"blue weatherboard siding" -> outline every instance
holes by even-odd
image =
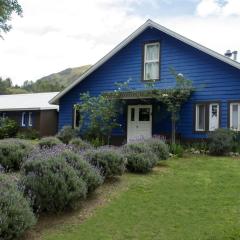
[[[136,89],[144,89],[144,84],[141,80],[142,76],[142,66],[143,44],[148,41],[160,41],[161,46],[160,73],[160,79],[155,86],[160,89],[169,88],[175,85],[175,80],[169,72],[169,67],[173,67],[180,73],[192,81],[197,90],[183,107],[181,113],[180,120],[177,127],[177,131],[183,138],[201,138],[207,136],[204,134],[193,133],[193,106],[196,101],[220,101],[220,117],[221,127],[227,127],[228,100],[240,100],[240,70],[218,60],[188,45],[153,28],[149,28],[141,34],[104,64],[81,82],[60,99],[59,128],[72,124],[72,111],[73,105],[79,101],[79,94],[88,91],[92,95],[97,95],[103,92],[112,91],[116,89],[115,82],[124,82],[130,79],[130,87]],[[153,130],[153,134],[158,134],[164,129],[170,131],[171,127],[170,118],[166,116],[166,111],[160,107],[154,106]],[[126,112],[120,117],[123,127],[114,132],[115,135],[125,135],[126,125]]]

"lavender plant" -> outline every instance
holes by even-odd
[[[29,142],[25,140],[15,139],[3,139],[5,140],[0,140],[0,164],[5,170],[6,171],[15,170],[19,170],[24,160],[30,153],[33,150],[34,146]]]
[[[25,231],[36,223],[36,220],[28,202],[24,197],[22,193],[18,189],[16,183],[12,180],[8,178],[3,175],[0,175],[0,239],[11,240],[16,239],[22,235],[24,231]]]
[[[126,161],[124,157],[119,150],[115,148],[106,146],[105,147],[101,147],[97,149],[92,150],[85,153],[85,157],[89,162],[95,166],[100,169],[105,178],[107,178],[121,175],[124,174]]]

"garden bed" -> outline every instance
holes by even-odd
[[[187,240],[198,239],[202,240],[211,239],[225,240],[226,239],[240,239],[240,219],[239,215],[240,199],[240,159],[227,157],[190,156],[186,158],[180,158],[167,160],[162,167],[156,167],[152,173],[145,175],[125,174],[120,181],[109,185],[106,183],[98,189],[95,196],[78,210],[73,213],[68,213],[58,217],[42,218],[26,240],[30,239],[39,240],[61,240],[76,239],[80,240],[97,239],[171,239],[183,239]]]

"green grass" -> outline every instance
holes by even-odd
[[[75,221],[73,225],[66,221],[58,226],[45,232],[42,239],[47,240],[80,240],[101,239],[106,240],[110,239],[119,240],[127,239],[146,240],[162,239],[165,240],[207,240],[240,239],[240,160],[229,158],[199,157],[193,157],[184,159],[174,159],[166,161],[166,167],[158,167],[153,173],[146,175],[141,175],[125,174],[120,180],[125,184],[125,188],[120,188],[118,193],[111,197],[111,201],[96,209],[93,214],[80,224]]]

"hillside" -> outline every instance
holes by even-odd
[[[37,80],[36,82],[30,81],[26,81],[22,87],[20,88],[24,89],[29,92],[41,92],[56,91],[60,91],[73,82],[78,78],[87,70],[90,68],[90,65],[84,65],[84,66],[73,68],[68,68],[60,72],[49,75]]]

